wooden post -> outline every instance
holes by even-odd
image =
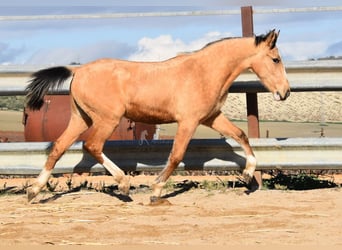
[[[246,93],[247,114],[248,128],[248,138],[260,138],[259,117],[258,110],[258,106],[257,93]],[[253,21],[253,11],[252,6],[245,6],[241,8],[242,33],[243,37],[250,37],[254,36]],[[254,177],[252,185],[253,189],[262,187],[262,176],[261,171],[256,171]]]

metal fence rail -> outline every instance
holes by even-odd
[[[150,12],[139,12],[117,13],[110,13],[88,14],[80,14],[40,15],[12,16],[0,16],[0,21],[30,21],[53,20],[61,20],[84,19],[90,20],[93,19],[106,19],[129,18],[135,18],[158,17],[166,17],[189,16],[206,16],[229,15],[239,15],[241,10],[237,9],[235,10],[214,10],[184,11],[180,11]],[[293,8],[271,9],[263,9],[255,8],[254,13],[255,14],[287,13],[319,12],[323,12],[342,11],[342,6],[322,6],[318,7],[311,7]]]
[[[275,139],[251,139],[250,141],[258,161],[257,170],[281,169],[285,170],[314,169],[342,169],[342,138],[303,138]],[[242,149],[233,139],[198,139],[191,141],[184,159],[177,169],[182,170],[209,170],[226,171],[241,170],[245,165],[245,158]],[[164,167],[172,145],[172,140],[155,140],[141,145],[140,141],[110,141],[105,144],[104,151],[106,155],[122,169],[128,171],[159,171]],[[51,143],[6,143],[0,144],[0,175],[35,175],[40,172],[47,156]],[[87,153],[82,151],[83,143],[78,141],[69,149],[57,164],[53,173],[57,174],[79,172],[105,172],[104,168],[100,165]]]
[[[295,92],[312,91],[342,91],[342,60],[333,60],[331,61],[317,61],[295,62],[290,62],[286,63],[286,67],[289,81],[291,87],[291,91]],[[22,66],[16,65],[14,66],[0,66],[0,96],[26,95],[25,88],[29,79],[31,74],[36,71],[43,68],[50,67],[45,65],[37,66]],[[254,73],[247,72],[243,72],[236,80],[229,90],[232,93],[248,93],[265,92],[267,91],[260,82]],[[51,93],[55,94],[68,94],[68,89],[65,88]]]

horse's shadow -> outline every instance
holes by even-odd
[[[176,189],[173,191],[162,196],[161,198],[166,199],[171,198],[188,191],[194,187],[197,188],[198,183],[194,182],[190,182],[186,183],[186,181],[185,181],[180,184],[178,184]],[[82,188],[74,188],[67,191],[58,193],[55,194],[50,197],[42,199],[36,202],[32,202],[32,204],[46,204],[57,200],[63,197],[64,196],[75,193],[75,194],[80,192]],[[111,187],[104,190],[101,192],[112,197],[116,198],[121,201],[126,203],[133,202],[133,200],[129,195],[125,195],[121,194],[117,191],[117,186],[111,186]],[[135,187],[131,188],[131,189],[135,190],[136,188]]]
[[[179,183],[174,191],[171,192],[162,196],[161,198],[166,199],[174,197],[183,193],[187,192],[193,188],[198,188],[198,184],[200,183],[191,181],[190,182],[186,181],[182,181],[184,182]]]
[[[74,193],[78,193],[82,190],[81,189],[80,187],[76,187],[64,192],[57,193],[50,197],[43,199],[40,200],[36,203],[43,204],[48,203],[59,199],[66,195]],[[123,202],[131,202],[133,201],[131,197],[130,196],[121,194],[117,192],[104,190],[102,193],[109,195],[118,199],[119,200],[120,200]]]
[[[138,141],[108,141],[105,145],[103,150],[104,154],[108,157],[118,166],[125,171],[155,171],[156,169],[161,170],[165,165],[171,150],[173,141],[171,140],[156,140],[154,141],[149,141],[149,144],[140,145]],[[233,146],[227,143],[225,139],[218,140],[214,139],[198,139],[196,140],[191,140],[184,157],[178,168],[186,171],[193,170],[211,170],[218,169],[218,167],[222,166],[221,170],[241,170],[245,167],[246,159],[234,151],[241,151],[240,146],[236,145]],[[93,157],[84,150],[83,156],[79,163],[74,168],[74,172],[90,172],[99,166]]]

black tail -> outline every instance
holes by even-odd
[[[72,76],[72,71],[65,67],[54,67],[52,68],[44,69],[36,72],[32,74],[32,78],[29,84],[26,88],[27,95],[26,96],[26,106],[33,110],[39,110],[43,106],[44,102],[44,97],[50,89],[57,89],[62,86],[63,82]]]

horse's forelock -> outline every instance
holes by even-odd
[[[260,36],[255,36],[255,46],[257,46],[263,42],[267,40],[267,38],[275,32],[275,30],[271,30],[273,31],[270,31],[266,34],[258,35]],[[270,47],[270,49],[272,49],[276,46],[277,36],[278,38],[277,34],[276,36],[272,43]]]
[[[264,40],[265,42],[266,35],[258,35],[260,36],[255,36],[255,46],[257,46],[263,42]]]

